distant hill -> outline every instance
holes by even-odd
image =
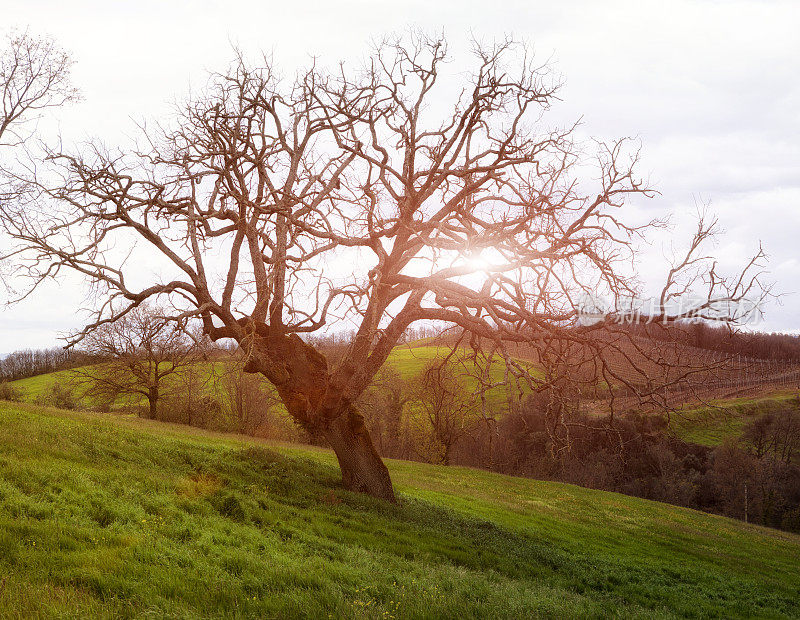
[[[699,395],[708,400],[698,404],[694,394],[687,391],[674,394],[671,404],[680,411],[671,417],[670,429],[683,440],[715,447],[727,439],[738,437],[744,425],[750,420],[767,411],[781,406],[798,395],[798,390],[787,390],[780,374],[782,366],[776,365],[774,374],[761,383],[755,379],[749,384],[743,381],[739,389],[734,378],[718,382],[719,388],[712,385]],[[430,363],[447,355],[450,350],[447,343],[435,344],[430,338],[395,347],[387,363],[405,380],[412,380]],[[13,385],[20,391],[24,402],[36,403],[57,383],[68,383],[71,370],[63,370],[13,381]],[[487,405],[501,410],[507,405],[507,394],[503,387],[494,387],[487,392]],[[226,361],[202,362],[204,372],[223,372]],[[503,380],[502,363],[497,363],[492,368],[491,379],[497,383]],[[621,398],[616,405],[636,409],[635,398]],[[78,398],[78,407],[90,409],[97,405],[90,400]],[[477,388],[477,382],[469,377],[463,377],[467,389]],[[602,411],[605,404],[601,401],[589,404],[590,410]],[[136,404],[135,398],[118,402],[116,406]],[[469,352],[463,348],[455,357],[465,359]],[[465,369],[472,370],[471,363],[467,359]],[[524,347],[517,352],[524,358]],[[792,376],[800,373],[792,367]],[[272,389],[265,380],[266,389]],[[218,384],[212,389],[221,389]],[[682,406],[683,399],[689,402]]]
[[[746,424],[766,413],[774,412],[784,408],[800,409],[799,395],[797,391],[780,391],[770,394],[758,394],[750,397],[716,400],[699,407],[686,407],[677,415],[671,416],[670,428],[676,436],[686,441],[712,447],[720,445],[727,440],[739,438]]]
[[[387,363],[391,367],[404,379],[409,380],[417,376],[431,363],[435,360],[444,358],[450,351],[449,346],[430,344],[423,342],[397,346],[392,352]],[[21,391],[23,400],[27,402],[34,402],[55,384],[68,382],[71,375],[71,370],[62,370],[13,381],[12,384]],[[504,404],[506,399],[505,389],[492,387],[487,393],[487,399],[490,404]],[[469,351],[460,348],[453,360],[462,360],[467,371],[473,372],[475,366],[467,359]],[[226,361],[217,360],[212,362],[200,362],[205,372],[211,372],[215,365],[218,372],[223,372]],[[504,375],[502,363],[497,363],[492,368],[491,379],[496,382],[502,381]],[[474,387],[476,383],[468,377],[463,377],[468,388]],[[79,405],[90,408],[96,403],[79,400]]]

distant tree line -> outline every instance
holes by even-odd
[[[793,334],[758,332],[747,332],[701,321],[677,323],[669,325],[653,324],[634,324],[628,327],[635,334],[655,340],[668,341],[676,341],[689,346],[727,354],[760,359],[800,362],[800,336]]]
[[[44,349],[26,349],[15,351],[0,358],[0,380],[11,381],[71,368],[97,361],[95,357],[83,351],[53,347]]]

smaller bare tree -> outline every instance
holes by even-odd
[[[148,418],[156,418],[158,405],[171,378],[176,379],[181,372],[199,361],[203,353],[195,340],[189,337],[181,324],[164,317],[164,313],[154,306],[143,305],[135,308],[116,322],[99,326],[85,337],[84,343],[88,352],[107,361],[73,370],[73,377],[85,397],[112,402],[121,395],[142,396],[148,401]]]
[[[761,461],[768,457],[790,464],[800,448],[800,413],[788,407],[775,412],[765,414],[747,424],[744,429],[743,438],[747,446],[748,451]]]
[[[364,417],[380,455],[387,457],[404,458],[409,456],[403,432],[403,414],[407,403],[415,397],[410,385],[391,364],[387,363],[378,372],[370,386],[359,399],[358,406]]]
[[[452,363],[434,359],[422,372],[417,383],[417,393],[415,401],[426,422],[430,425],[429,430],[433,444],[430,457],[444,465],[450,464],[452,450],[455,445],[468,431],[470,421],[477,418],[479,405],[462,383],[462,377]]]
[[[222,369],[217,372],[218,377],[218,391],[223,397],[228,410],[238,432],[250,435],[276,434],[274,429],[270,428],[270,417],[279,402],[279,398],[275,392],[260,375],[256,375],[244,372],[244,362],[240,359],[234,359],[221,365]]]

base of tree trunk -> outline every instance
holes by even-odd
[[[339,416],[329,424],[324,434],[336,454],[342,474],[343,486],[349,490],[364,493],[393,502],[396,500],[388,470],[375,449],[360,413],[350,406],[346,412]]]

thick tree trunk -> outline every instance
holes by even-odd
[[[157,415],[157,402],[159,397],[157,388],[150,388],[148,395],[149,415],[149,419],[156,419]]]
[[[336,454],[340,467],[344,486],[349,490],[361,492],[393,502],[396,501],[388,470],[375,449],[361,415],[353,406],[349,406],[346,412],[334,419],[324,431],[324,435]]]
[[[256,340],[254,351],[245,367],[245,372],[260,372],[274,384],[290,415],[311,434],[324,436],[337,455],[345,488],[395,502],[395,497],[388,470],[375,449],[361,415],[352,404],[341,404],[341,388],[332,388],[326,358],[295,334],[271,338],[267,335],[261,340]]]

